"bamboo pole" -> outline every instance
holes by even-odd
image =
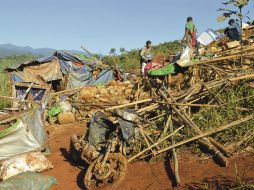
[[[106,111],[122,108],[132,106],[138,104],[140,104],[153,101],[153,99],[145,99],[147,100],[143,100],[130,103],[117,106],[109,107],[111,108],[106,108],[105,111]]]
[[[156,109],[156,108],[160,105],[156,103],[154,104],[153,104],[149,106],[142,108],[138,110],[137,109],[137,113],[140,113],[152,110]]]
[[[185,112],[180,109],[182,112],[182,113],[175,107],[177,106],[171,105],[170,105],[170,101],[161,89],[159,89],[159,92],[162,96],[169,104],[176,114],[180,117],[180,119],[190,127],[198,134],[202,134],[202,132],[194,122],[189,118]],[[222,154],[207,138],[203,138],[202,141],[198,141],[205,146],[213,153],[218,157],[223,165],[224,166],[228,166],[229,162],[228,161]],[[174,103],[176,103],[170,94],[168,93],[169,96]],[[204,142],[206,143],[203,143]]]
[[[174,163],[174,168],[175,176],[176,184],[179,185],[180,185],[180,181],[179,170],[179,165],[177,155],[175,148],[173,148],[172,151]],[[170,129],[170,133],[173,133],[174,129],[171,117],[170,116],[169,123]],[[172,135],[171,138],[172,145],[175,145],[175,142],[174,135]]]
[[[186,104],[178,103],[169,103],[161,101],[156,101],[157,103],[164,104],[168,104],[177,106],[181,106],[196,107],[204,107],[219,108],[226,108],[227,106],[226,104],[218,105],[204,104],[200,104],[184,103]],[[249,111],[252,109],[239,107],[234,107],[233,109],[244,111]]]
[[[74,89],[69,89],[57,92],[53,93],[52,92],[52,96],[56,96],[62,94],[74,93],[82,89],[83,88],[85,87],[83,85],[82,87],[72,88]]]
[[[145,135],[143,130],[142,127],[139,127],[140,132],[144,139],[146,143],[148,148],[149,148],[155,157],[156,153],[152,148],[146,137],[146,135]]]
[[[229,53],[230,55],[234,55],[240,53],[241,53],[241,46],[237,46],[239,47],[233,49],[224,51],[216,54],[217,55],[220,57],[221,57],[226,54]],[[242,50],[245,51],[249,51],[254,50],[254,46],[253,46],[254,44],[250,44],[252,45],[248,45],[242,46]]]
[[[199,82],[214,96],[214,99],[215,97],[220,105],[222,102],[222,100],[217,96],[219,95],[217,95],[211,90],[207,87],[205,83],[204,83],[200,80]]]
[[[92,57],[94,58],[93,54],[87,49],[85,47],[81,46],[81,50],[82,49]]]
[[[170,126],[170,121],[172,116],[170,115],[169,115],[164,127],[160,137],[159,140],[162,139],[165,135],[166,134],[167,134],[168,129]],[[171,131],[170,133],[172,133]]]
[[[157,154],[159,154],[172,149],[188,143],[202,138],[213,134],[227,129],[236,125],[238,125],[244,122],[246,122],[254,119],[254,115],[252,115],[247,117],[246,117],[232,122],[226,125],[224,125],[215,129],[212,129],[208,131],[203,133],[204,134],[197,135],[191,138],[185,140],[181,142],[177,143],[174,145],[172,145],[157,152]]]
[[[22,101],[20,99],[6,96],[0,96],[0,99],[6,99],[11,100],[16,102],[20,102]],[[26,102],[31,103],[34,101],[28,100],[24,100],[22,102]]]
[[[28,87],[24,94],[23,95],[22,94],[21,101],[25,101],[23,100],[25,99],[27,95],[30,91],[32,88],[34,83],[31,83]]]
[[[154,144],[155,143],[151,137],[146,133],[144,132],[146,131],[143,131],[145,135],[150,142],[150,143]],[[155,150],[160,150],[161,149],[159,145],[158,144],[155,148],[157,149]]]
[[[151,149],[149,148],[152,148],[156,146],[162,142],[166,140],[171,137],[171,136],[175,134],[185,126],[181,126],[172,133],[168,135],[162,139],[158,141],[152,145],[150,147],[143,150],[128,160],[128,162],[130,162],[142,155],[149,150]]]
[[[250,75],[245,75],[237,77],[231,79],[227,79],[232,82],[240,80],[251,79],[253,79],[254,78],[254,74],[248,74]]]
[[[241,55],[231,55],[229,56],[228,56],[216,58],[211,59],[203,61],[195,62],[193,64],[194,66],[199,64],[210,63],[222,61],[230,59],[238,58],[242,56]],[[246,53],[242,55],[243,56],[250,55],[254,55],[254,52],[250,52],[252,53]]]

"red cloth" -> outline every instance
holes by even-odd
[[[144,70],[145,71],[145,75],[147,75],[147,72],[150,70],[158,69],[164,66],[163,64],[155,62],[149,62],[151,63],[147,63]]]
[[[195,47],[196,47],[197,43],[196,32],[192,32],[191,34],[192,40],[192,46]]]

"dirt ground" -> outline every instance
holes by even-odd
[[[186,189],[207,189],[208,184],[213,189],[217,189],[215,185],[222,184],[231,184],[232,181],[235,181],[237,171],[238,172],[238,176],[252,182],[254,181],[254,155],[241,155],[230,158],[230,165],[226,168],[221,167],[216,164],[210,159],[205,159],[191,157],[182,153],[179,160],[179,172],[181,180],[181,187],[173,188],[174,183],[173,182],[172,170],[168,161],[151,164],[143,162],[139,162],[128,165],[127,174],[119,189],[124,190],[164,190],[179,189],[179,190]],[[83,182],[86,167],[84,163],[74,164],[71,160],[68,153],[69,149],[70,137],[73,133],[80,134],[86,129],[86,124],[78,123],[77,124],[58,126],[58,130],[54,136],[50,138],[51,155],[47,157],[53,162],[55,168],[43,173],[45,175],[51,175],[57,178],[59,184],[51,189],[56,190],[74,190],[85,189]]]

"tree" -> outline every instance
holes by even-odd
[[[125,48],[121,47],[123,48],[120,48],[120,52],[122,53],[126,52]]]
[[[111,55],[115,55],[116,53],[116,49],[115,48],[111,48],[109,54]]]
[[[216,19],[220,22],[223,21],[224,21],[229,18],[233,16],[234,16],[238,17],[241,25],[242,27],[242,22],[244,17],[250,18],[247,16],[248,12],[245,14],[242,13],[243,8],[247,6],[249,2],[249,0],[232,0],[222,3],[223,4],[226,6],[230,6],[230,5],[234,7],[234,10],[222,8],[217,11],[223,11],[223,14]]]
[[[223,15],[217,18],[218,21],[223,21],[232,16],[235,16],[239,18],[241,27],[242,29],[242,26],[243,18],[246,17],[249,19],[248,15],[247,17],[248,12],[244,15],[242,11],[244,7],[248,6],[249,0],[232,0],[222,3],[223,4],[226,6],[230,6],[229,5],[233,6],[235,10],[227,9],[222,8],[217,11],[222,11],[224,12]],[[243,72],[243,51],[242,44],[243,46],[242,35],[241,37],[241,54],[240,61],[242,69]]]

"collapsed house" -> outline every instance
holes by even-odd
[[[102,84],[106,84],[113,79],[113,72],[111,68],[107,66],[101,64],[97,62],[87,62],[69,53],[62,51],[57,51],[49,57],[44,58],[40,58],[35,60],[23,63],[15,64],[10,66],[5,70],[10,74],[10,78],[12,86],[12,97],[22,100],[27,99],[35,101],[45,102],[51,87],[55,91],[71,89],[80,87],[85,86]]]
[[[61,51],[57,51],[52,55],[45,58],[41,58],[28,62],[11,65],[5,70],[9,73],[12,93],[12,97],[8,98],[12,100],[12,106],[7,113],[3,112],[0,117],[0,160],[5,160],[21,154],[37,151],[42,151],[48,148],[48,135],[45,126],[45,117],[46,113],[45,109],[48,105],[53,91],[68,90],[82,87],[109,83],[109,81],[113,79],[113,70],[109,67],[97,62],[87,62],[69,53]]]

